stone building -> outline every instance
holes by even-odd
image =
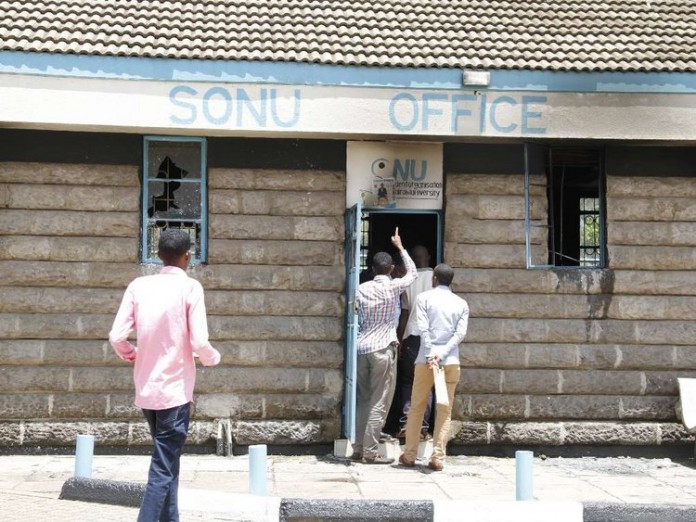
[[[45,1],[0,3],[0,443],[6,449],[72,445],[76,433],[93,432],[101,446],[139,446],[150,442],[146,427],[132,401],[131,368],[115,356],[105,340],[125,286],[133,277],[156,270],[152,248],[163,226],[188,229],[195,243],[193,275],[205,285],[212,343],[224,353],[221,367],[200,369],[190,443],[210,447],[230,433],[234,444],[321,445],[350,433],[352,422],[351,298],[358,275],[394,225],[400,226],[408,246],[427,244],[434,256],[456,267],[455,290],[471,304],[470,331],[461,351],[462,375],[454,411],[453,444],[460,452],[494,452],[521,446],[589,452],[640,450],[681,451],[694,441],[674,416],[678,376],[696,376],[696,18],[692,1],[524,2],[461,0],[373,1],[247,0],[190,2],[105,0],[87,2]]]

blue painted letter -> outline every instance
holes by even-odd
[[[427,131],[429,126],[429,115],[442,115],[443,111],[440,109],[436,109],[430,108],[429,101],[442,100],[446,101],[448,98],[448,94],[434,93],[424,93],[422,97],[423,104],[422,125],[422,130]]]
[[[281,120],[278,114],[277,105],[278,94],[277,89],[271,89],[270,95],[271,115],[274,122],[278,127],[285,128],[290,128],[295,126],[299,122],[301,107],[301,91],[298,89],[294,89],[294,96],[295,102],[291,119],[286,121]]]
[[[509,104],[513,107],[517,105],[517,101],[513,98],[509,96],[501,96],[494,99],[490,106],[490,120],[491,124],[496,131],[506,133],[513,132],[519,126],[515,123],[511,123],[505,126],[501,126],[497,120],[496,111],[499,105],[503,103]]]
[[[260,127],[266,127],[267,119],[267,88],[260,88],[259,97],[260,106],[258,110],[254,105],[246,90],[242,88],[238,88],[236,92],[237,102],[237,127],[243,127],[243,116],[244,108],[246,107],[254,118]]]
[[[546,127],[530,127],[528,119],[542,119],[542,112],[538,111],[529,111],[529,104],[545,104],[547,101],[547,97],[543,96],[522,96],[522,130],[523,134],[546,134]]]
[[[451,131],[456,134],[458,130],[458,120],[460,116],[471,116],[472,114],[471,109],[460,109],[457,104],[461,101],[475,101],[476,96],[472,94],[454,94],[451,98]]]
[[[232,101],[231,96],[228,90],[221,87],[213,87],[205,93],[203,100],[203,112],[207,120],[211,123],[217,125],[223,125],[228,121],[232,113]],[[209,107],[212,97],[218,94],[224,101],[225,106],[222,115],[217,117],[213,116]]]
[[[487,108],[487,95],[482,93],[481,97],[479,118],[480,122],[480,134],[484,134],[486,130]]]
[[[395,95],[391,100],[389,106],[389,115],[390,121],[393,127],[400,131],[409,131],[414,128],[419,118],[419,110],[416,98],[410,93],[403,92]],[[396,104],[401,101],[405,100],[411,103],[412,118],[408,123],[404,124],[398,121],[396,114]]]
[[[176,124],[187,125],[193,124],[197,116],[196,106],[194,104],[177,99],[177,95],[182,94],[187,94],[193,96],[197,94],[196,90],[190,87],[183,85],[172,87],[169,94],[170,100],[173,105],[186,109],[190,112],[188,117],[184,118],[172,115],[170,117],[171,122]]]

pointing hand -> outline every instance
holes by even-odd
[[[399,229],[400,228],[396,227],[394,235],[391,237],[391,241],[394,246],[399,250],[403,250],[403,246],[399,234]]]

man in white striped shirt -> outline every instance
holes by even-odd
[[[394,459],[384,459],[378,455],[379,438],[394,394],[396,375],[396,352],[398,344],[396,330],[396,313],[401,293],[416,279],[417,273],[415,265],[402,245],[397,226],[395,233],[391,238],[392,243],[399,251],[408,273],[398,279],[391,279],[390,275],[394,267],[392,258],[387,252],[378,252],[373,259],[374,279],[360,285],[357,292],[358,326],[357,399],[356,440],[354,446],[353,459],[376,464],[390,464]]]
[[[424,412],[434,381],[433,368],[443,367],[448,398],[448,406],[437,404],[434,433],[434,451],[428,466],[433,470],[441,471],[444,467],[455,389],[460,377],[459,345],[466,335],[468,324],[469,308],[466,302],[451,291],[450,286],[454,276],[454,271],[449,265],[439,264],[433,271],[433,289],[419,295],[416,299],[417,326],[421,336],[421,344],[415,365],[415,374],[409,414],[406,429],[406,447],[399,460],[401,464],[407,467],[414,467],[419,441],[419,433]]]

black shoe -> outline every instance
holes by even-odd
[[[363,456],[362,453],[363,452],[359,452],[355,451],[351,456],[350,459],[354,461],[361,461]]]

